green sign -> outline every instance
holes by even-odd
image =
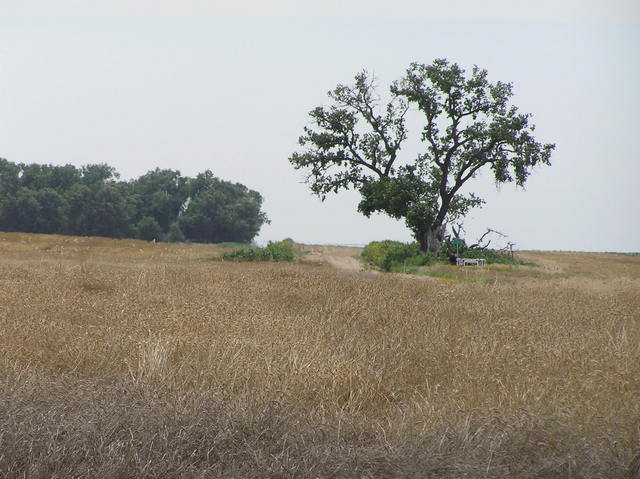
[[[451,244],[455,246],[462,246],[465,244],[464,240],[463,240],[459,238],[453,238],[455,239],[451,240]]]

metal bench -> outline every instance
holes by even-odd
[[[481,259],[461,258],[457,258],[456,264],[459,266],[483,266],[486,264],[485,259]]]

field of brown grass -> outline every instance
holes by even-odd
[[[430,278],[355,271],[351,260],[358,250],[307,247],[309,261],[290,264],[216,261],[222,250],[212,245],[151,244],[139,241],[0,233],[0,478],[116,478],[120,477],[195,478],[370,478],[387,477],[454,478],[623,478],[640,447],[640,256],[572,253],[520,253],[539,267],[492,267],[480,270],[438,266]]]

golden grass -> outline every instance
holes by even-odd
[[[640,445],[640,257],[567,253],[522,253],[522,258],[542,265],[536,269],[520,268],[518,281],[512,281],[513,273],[485,269],[489,282],[427,281],[400,275],[374,275],[303,264],[241,263],[206,260],[221,252],[215,246],[150,244],[139,241],[0,233],[0,452],[0,474],[16,477],[621,477]]]

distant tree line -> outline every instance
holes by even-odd
[[[146,240],[210,242],[251,242],[263,224],[268,222],[267,216],[261,209],[263,199],[261,195],[241,184],[221,180],[208,170],[193,178],[181,176],[180,171],[156,169],[134,180],[122,182],[114,168],[106,164],[87,165],[80,168],[70,165],[61,166],[30,164],[16,164],[0,157],[0,231],[16,232],[133,238]]]

